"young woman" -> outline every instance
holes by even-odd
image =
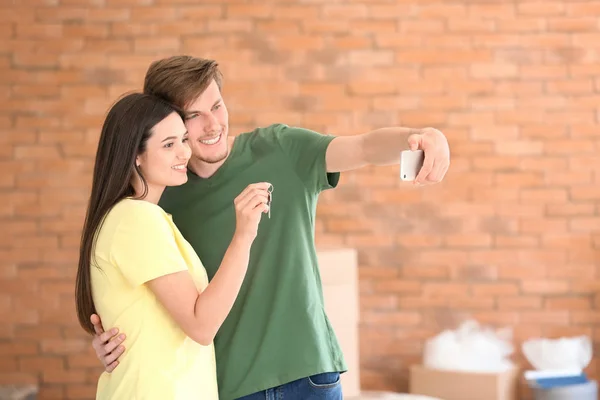
[[[94,335],[94,327],[88,316],[98,313],[109,326],[118,326],[128,334],[128,351],[120,359],[120,367],[111,373],[104,372],[98,382],[97,399],[218,399],[213,342],[213,338],[232,307],[246,273],[251,246],[256,236],[261,214],[268,212],[268,183],[251,184],[235,199],[236,229],[220,268],[210,284],[201,261],[165,212],[157,204],[166,187],[184,184],[187,180],[187,162],[191,155],[182,113],[163,101],[149,95],[134,93],[123,97],[110,109],[103,126],[94,168],[91,196],[82,234],[80,256],[76,282],[76,304],[79,322],[87,332]]]

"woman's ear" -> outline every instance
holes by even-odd
[[[137,167],[139,168],[141,163],[140,161],[140,157],[138,156],[137,155],[136,160],[135,162]]]

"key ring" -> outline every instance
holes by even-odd
[[[268,218],[270,219],[271,212],[272,194],[274,188],[272,184],[271,183],[268,189],[267,188],[268,194],[268,202],[267,204],[269,208],[268,213]]]

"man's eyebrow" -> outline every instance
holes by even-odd
[[[194,110],[190,110],[185,113],[186,117],[192,114],[202,114],[202,112],[200,111]],[[213,107],[218,104],[218,103],[222,101],[222,98],[220,98],[214,102],[212,106]]]

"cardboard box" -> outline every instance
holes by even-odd
[[[410,393],[424,395],[446,400],[518,400],[517,388],[519,376],[519,369],[515,368],[502,373],[477,373],[441,370],[427,368],[416,364],[410,368]]]

